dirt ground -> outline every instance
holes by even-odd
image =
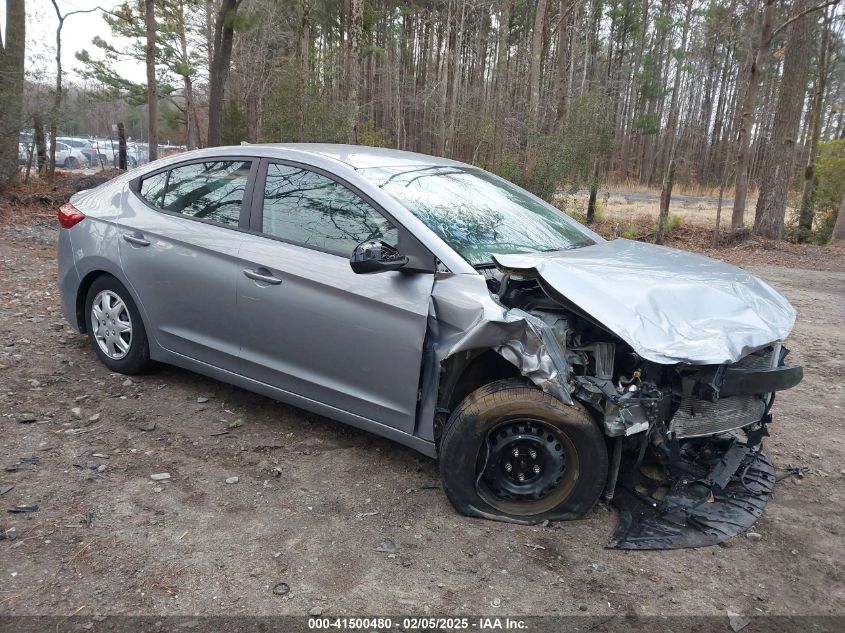
[[[0,510],[0,526],[16,539],[0,541],[0,613],[7,615],[205,614],[437,614],[720,615],[728,613],[835,615],[845,614],[845,541],[843,533],[845,466],[845,272],[766,264],[750,268],[784,292],[799,312],[790,357],[805,366],[805,382],[777,398],[767,450],[778,467],[801,466],[811,469],[803,479],[785,479],[755,530],[762,538],[737,537],[723,546],[681,551],[627,552],[604,549],[618,521],[614,511],[599,506],[582,521],[530,528],[457,516],[438,485],[437,463],[391,442],[186,371],[167,367],[128,380],[99,364],[85,337],[71,330],[60,315],[52,227],[0,228]],[[37,512],[12,514],[7,509],[37,503]],[[395,552],[375,551],[387,538],[395,544]],[[157,483],[149,476],[166,471],[171,478]]]

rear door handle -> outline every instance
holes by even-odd
[[[128,242],[134,245],[139,246],[149,246],[151,242],[145,239],[139,234],[123,234],[123,239]]]
[[[260,268],[256,270],[244,269],[243,272],[245,276],[253,280],[273,285],[278,285],[282,283],[282,280],[272,275],[268,269]]]

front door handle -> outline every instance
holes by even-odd
[[[260,268],[256,270],[244,269],[243,272],[245,276],[253,280],[273,285],[278,285],[282,283],[282,280],[272,275],[268,269]]]
[[[135,234],[123,234],[123,239],[128,242],[134,245],[144,247],[149,246],[151,242],[143,238],[139,232]]]

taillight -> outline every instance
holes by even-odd
[[[69,229],[85,219],[85,215],[78,210],[72,203],[66,203],[60,207],[58,214],[58,220],[61,226],[66,229]]]

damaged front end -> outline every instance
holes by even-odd
[[[611,459],[605,495],[620,511],[620,524],[608,547],[626,549],[667,549],[711,545],[742,532],[757,522],[771,495],[775,480],[773,465],[761,450],[776,392],[794,387],[802,379],[802,368],[784,363],[788,351],[777,341],[753,346],[755,331],[735,346],[737,358],[681,356],[675,342],[672,359],[645,352],[573,302],[535,270],[500,267],[485,270],[486,297],[478,297],[478,277],[444,276],[435,282],[430,323],[432,334],[429,361],[434,368],[458,351],[485,348],[494,350],[543,390],[566,404],[579,403],[590,410],[607,435]],[[779,331],[789,330],[783,321]]]

